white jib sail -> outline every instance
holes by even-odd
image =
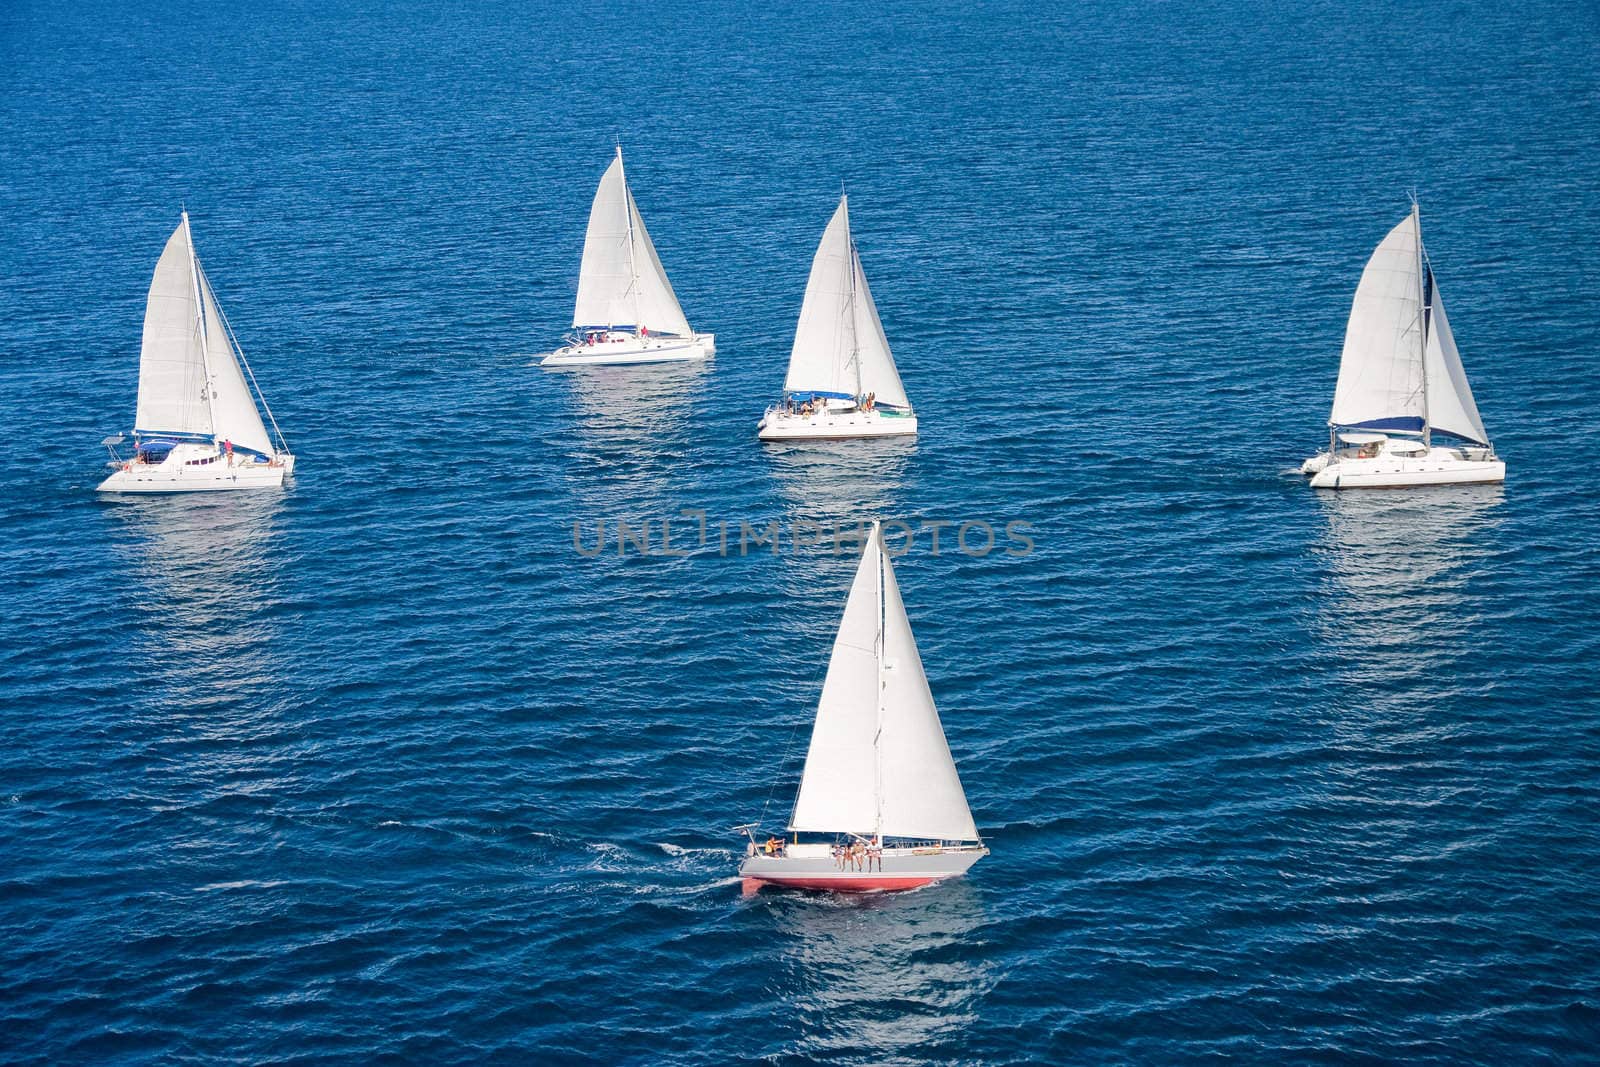
[[[853,397],[872,392],[883,404],[909,406],[850,232],[847,197],[842,196],[815,253],[802,305],[784,387],[787,393],[830,393]]]
[[[275,452],[251,391],[246,381],[207,279],[197,268],[205,311],[207,350],[212,377],[212,431],[218,444],[229,441],[234,445],[272,457]]]
[[[875,526],[855,577],[829,666],[790,830],[950,840],[978,840],[978,835],[947,745],[883,541],[881,528]]]
[[[1330,424],[1334,426],[1365,426],[1421,430],[1426,411],[1421,330],[1420,226],[1416,212],[1392,229],[1372,255],[1361,276],[1348,321]]]
[[[601,179],[592,204],[580,269],[580,277],[573,319],[573,327],[644,326],[654,333],[688,336],[693,334],[659,259],[627,184],[620,149]]]
[[[1433,306],[1426,356],[1427,406],[1429,424],[1432,429],[1449,433],[1486,446],[1488,439],[1464,371],[1435,278],[1432,293]]]
[[[206,392],[206,372],[187,225],[181,222],[169,239],[156,266],[148,295],[143,331],[135,422],[135,431],[144,434],[168,433],[208,435],[212,433],[212,415]]]

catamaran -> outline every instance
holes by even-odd
[[[129,439],[121,434],[104,439],[114,470],[98,487],[99,492],[154,493],[277,487],[294,468],[295,456],[290,453],[195,253],[189,217],[184,211],[156,266],[147,298],[131,458],[122,456],[120,449]],[[273,431],[269,436],[260,413],[265,410]]]
[[[541,367],[641,364],[705,359],[715,353],[715,334],[693,332],[674,293],[626,181],[620,145],[614,159],[602,177],[593,200],[585,240],[572,327],[565,346],[543,357]]]
[[[772,441],[916,435],[918,420],[905,393],[850,231],[847,197],[843,195],[814,256],[790,358],[781,401],[766,410],[758,426],[758,439]]]
[[[929,687],[879,526],[875,523],[856,572],[823,685],[804,769],[785,837],[758,840],[755,823],[740,827],[750,839],[740,871],[747,893],[764,885],[850,892],[868,892],[913,888],[962,874],[989,851],[978,834]]]
[[[1421,236],[1419,206],[1413,202],[1411,214],[1386,236],[1367,263],[1357,289],[1347,327],[1329,429],[1329,447],[1301,464],[1313,488],[1383,488],[1504,481],[1505,467],[1490,443],[1472,395]]]

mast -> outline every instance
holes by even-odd
[[[845,208],[845,232],[848,252],[849,296],[847,309],[850,325],[852,347],[851,356],[855,369],[856,399],[859,406],[863,398],[860,355],[859,332],[857,325],[856,306],[858,297],[855,282],[859,268],[859,258],[849,225],[847,199],[842,196]],[[882,610],[880,581],[880,611]]]
[[[887,564],[885,547],[882,543],[881,526],[874,524],[873,541],[878,551],[877,565],[875,569],[876,589],[875,619],[877,626],[875,650],[877,664],[876,709],[876,725],[874,735],[874,793],[876,804],[876,824],[874,828],[874,837],[878,846],[882,846],[883,773],[881,744],[885,710],[884,701],[885,688],[884,677],[885,623],[884,584],[883,578],[884,568]]]
[[[204,302],[201,289],[200,275],[188,213],[183,209],[181,216],[184,229],[191,271],[191,279],[200,335],[202,363],[205,374],[203,396],[207,409],[208,420],[211,424],[213,440],[215,445],[215,428],[212,410],[213,375],[209,360],[208,337],[205,319]]]
[[[1425,448],[1431,447],[1431,434],[1429,422],[1427,365],[1427,336],[1429,324],[1428,309],[1425,302],[1427,286],[1424,274],[1425,266],[1420,228],[1420,206],[1413,196],[1413,209],[1412,216],[1415,230],[1417,266],[1419,358],[1422,376],[1421,384],[1422,394],[1422,442]]]
[[[618,143],[616,150],[619,172],[619,176],[622,180],[624,209],[627,226],[628,254],[630,277],[630,291],[632,295],[634,327],[637,335],[640,326],[638,309],[639,305],[639,277],[635,257],[635,248],[636,240],[633,224],[633,203],[627,184],[620,145]]]

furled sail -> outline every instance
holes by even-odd
[[[1435,279],[1431,286],[1432,304],[1426,353],[1427,417],[1431,431],[1447,433],[1486,446],[1488,438],[1468,383]]]
[[[879,403],[897,407],[910,407],[850,232],[847,198],[842,197],[815,254],[799,318],[784,389],[792,393],[822,393],[852,398],[872,392]]]
[[[875,526],[854,580],[829,665],[790,830],[949,840],[979,840],[924,672],[890,562],[884,550],[881,527]]]
[[[620,147],[615,158],[602,177],[592,203],[583,252],[573,322],[575,328],[642,326],[654,333],[690,336],[692,332],[660,261],[625,179]]]
[[[1427,404],[1424,385],[1419,223],[1415,208],[1412,215],[1395,227],[1378,246],[1363,271],[1348,320],[1330,426],[1421,432]]]
[[[212,432],[212,409],[206,398],[206,370],[187,222],[180,222],[159,257],[148,294],[142,340],[135,422],[135,433],[209,436]]]

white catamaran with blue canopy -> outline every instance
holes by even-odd
[[[1301,468],[1317,489],[1383,488],[1504,481],[1505,465],[1496,456],[1477,409],[1421,237],[1419,208],[1414,202],[1411,214],[1391,231],[1375,250],[1361,277],[1349,317],[1329,427],[1329,449],[1306,460]]]
[[[902,384],[850,231],[847,197],[843,196],[823,235],[814,258],[796,330],[781,401],[765,412],[757,428],[762,441],[775,441],[916,435],[919,423]]]
[[[135,493],[230,490],[280,486],[295,463],[270,412],[255,386],[255,381],[195,253],[188,214],[184,211],[156,266],[147,298],[131,458],[118,451],[129,439],[119,434],[102,442],[111,450],[113,473],[98,486],[100,492]],[[260,412],[265,410],[273,432],[269,434]]]
[[[620,145],[613,161],[602,177],[592,204],[581,262],[579,283],[569,343],[540,360],[543,367],[646,364],[706,359],[715,353],[715,334],[695,332],[688,322],[663,267],[627,183]]]

